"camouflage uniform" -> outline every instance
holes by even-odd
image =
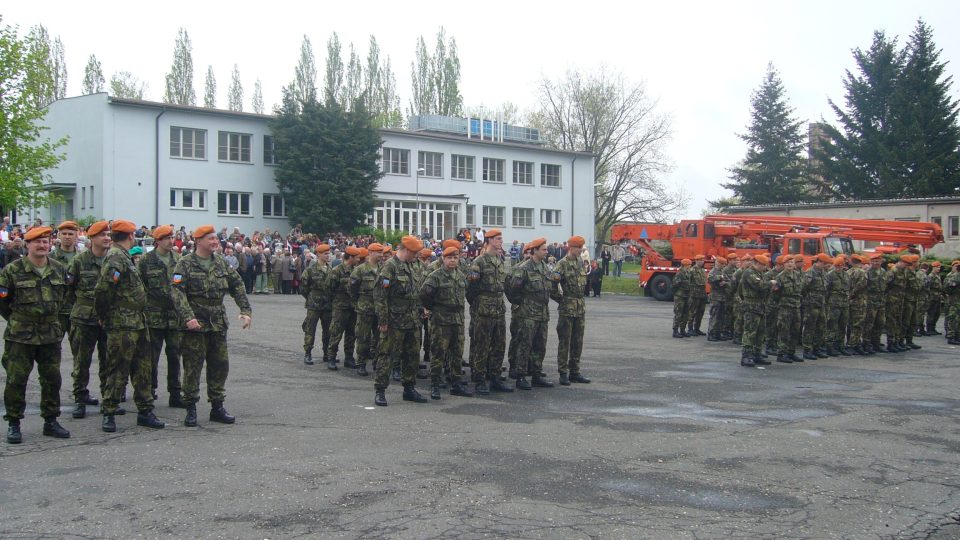
[[[354,361],[355,333],[357,314],[349,290],[351,272],[355,269],[353,265],[344,262],[330,271],[327,281],[327,288],[332,297],[333,314],[330,329],[330,342],[326,352],[326,358],[328,362],[336,362],[339,348],[342,339],[345,358],[345,366]]]
[[[183,331],[181,338],[181,347],[183,362],[183,385],[184,403],[188,406],[194,406],[199,399],[200,376],[205,361],[208,400],[215,404],[225,400],[225,384],[229,369],[227,342],[228,323],[223,302],[225,295],[230,294],[238,306],[242,315],[252,316],[252,309],[245,293],[244,283],[238,273],[229,267],[223,257],[214,254],[208,259],[203,259],[194,252],[181,258],[174,269],[173,282],[173,300],[179,319],[185,323],[196,318],[202,327],[195,331]]]
[[[9,264],[0,271],[0,314],[8,322],[4,334],[5,346],[2,363],[7,375],[4,396],[5,412],[4,419],[12,423],[18,423],[23,418],[26,405],[26,389],[29,376],[36,362],[41,392],[40,412],[44,419],[54,419],[60,415],[60,399],[59,392],[62,380],[60,375],[61,343],[63,335],[59,315],[66,293],[65,269],[61,264],[48,258],[47,265],[37,268],[25,256]]]
[[[766,295],[765,300],[761,342],[765,343],[767,352],[770,353],[777,349],[778,337],[778,316],[781,293],[779,290],[770,290]],[[783,270],[783,268],[775,266],[762,274],[762,277],[765,282],[774,281]]]
[[[420,298],[423,306],[431,312],[431,382],[434,387],[441,384],[445,364],[449,366],[451,380],[457,383],[462,379],[462,360],[464,336],[464,311],[466,303],[466,277],[459,267],[449,270],[444,267],[432,272],[425,278],[420,288]]]
[[[726,307],[727,292],[726,277],[724,273],[725,267],[714,266],[711,270],[708,276],[708,281],[710,285],[710,291],[709,295],[710,305],[710,318],[708,326],[708,339],[713,340],[719,339],[724,330],[724,314]]]
[[[706,288],[706,283],[707,275],[704,269],[695,265],[690,268],[690,275],[689,293],[686,319],[688,327],[687,334],[690,336],[703,335],[700,329],[705,310],[707,297]]]
[[[906,269],[894,265],[894,268],[886,272],[885,276],[886,282],[886,288],[885,292],[886,300],[886,306],[885,310],[888,344],[888,350],[891,343],[897,345],[903,337],[902,319],[904,302],[904,298],[907,282]]]
[[[740,286],[744,269],[740,268],[734,272],[733,279],[735,286],[732,305],[733,315],[733,330],[734,344],[742,340],[743,327],[744,321],[744,314],[742,306],[743,299],[742,295],[743,291],[741,286]]]
[[[675,338],[679,335],[685,335],[685,331],[689,310],[691,282],[691,268],[689,266],[681,268],[673,277],[672,284],[674,303],[673,334]]]
[[[886,299],[886,272],[882,267],[876,268],[872,267],[866,271],[867,279],[866,298],[867,304],[864,321],[864,341],[870,344],[870,351],[880,350],[880,344],[886,323],[885,311]]]
[[[943,280],[943,289],[946,299],[945,306],[946,310],[945,331],[946,337],[950,340],[956,341],[960,340],[960,272],[954,269]]]
[[[786,357],[792,360],[797,360],[795,353],[799,341],[801,328],[800,309],[803,286],[803,273],[798,269],[790,270],[785,269],[776,276],[779,297],[778,308],[776,315],[777,353],[779,359]]]
[[[316,330],[318,321],[320,322],[322,334],[322,348],[325,360],[330,338],[330,325],[332,317],[332,306],[327,288],[330,267],[325,263],[319,260],[303,273],[299,290],[300,294],[305,297],[305,306],[307,313],[302,326],[304,334],[304,353],[310,353],[314,347]]]
[[[913,346],[913,338],[917,325],[917,303],[925,279],[919,275],[920,271],[908,267],[905,272],[906,280],[906,284],[901,315],[901,338],[905,343],[913,347],[920,348],[917,346]]]
[[[827,291],[827,332],[826,341],[829,353],[833,356],[833,352],[841,353],[845,345],[847,327],[849,320],[850,294],[849,279],[845,269],[833,267],[825,276]]]
[[[867,304],[868,277],[866,271],[861,267],[854,267],[848,270],[850,298],[849,310],[850,330],[848,344],[853,346],[857,352],[863,352]]]
[[[804,283],[801,303],[803,320],[802,341],[805,354],[809,352],[815,354],[822,349],[825,342],[825,324],[826,319],[824,311],[826,298],[826,283],[823,271],[812,265],[804,274]]]
[[[582,350],[585,325],[585,300],[586,276],[583,271],[579,258],[572,260],[568,257],[563,257],[557,264],[554,271],[559,277],[559,281],[553,283],[551,297],[559,303],[557,328],[558,342],[558,354],[557,359],[559,374],[564,375],[570,374],[575,375],[580,374],[580,361]]]
[[[395,357],[399,359],[402,375],[402,383],[405,388],[415,387],[420,344],[420,325],[419,302],[414,265],[416,261],[404,262],[398,257],[393,257],[381,266],[375,291],[375,303],[379,325],[387,325],[387,331],[380,336],[380,350],[378,355],[375,388],[379,391],[385,390],[389,385],[391,367]]]
[[[73,304],[73,300],[68,294],[64,301],[59,314],[60,318],[61,326],[65,334],[69,335],[70,329],[70,316]],[[68,252],[57,248],[50,253],[49,258],[58,262],[66,269],[68,269],[72,260],[78,256],[78,252],[76,250]]]
[[[505,304],[503,294],[505,271],[503,262],[498,256],[485,253],[477,257],[470,266],[468,274],[468,294],[471,299],[471,316],[475,315],[476,321],[470,343],[471,375],[475,383],[499,378],[505,350]],[[513,334],[513,321],[511,321],[511,329]]]
[[[71,313],[71,324],[69,337],[73,360],[72,378],[73,382],[73,393],[76,403],[82,403],[89,395],[88,389],[93,352],[96,346],[98,357],[100,388],[106,388],[105,372],[103,368],[106,364],[107,340],[106,334],[96,314],[94,302],[94,291],[99,280],[104,259],[96,257],[90,249],[73,258],[67,271],[68,297],[74,301]]]
[[[924,328],[928,334],[932,334],[936,333],[936,326],[941,313],[942,293],[942,279],[940,274],[939,267],[932,267],[929,279],[929,293],[927,309],[925,315],[925,323]]]
[[[357,360],[357,367],[365,369],[368,362],[373,365],[379,349],[379,324],[376,311],[374,294],[379,273],[379,267],[368,262],[364,262],[356,267],[351,273],[350,280],[350,294],[356,305],[356,316],[357,320],[355,328]]]
[[[759,271],[749,267],[741,268],[740,285],[741,305],[743,316],[742,350],[744,355],[750,355],[755,359],[760,355],[762,342],[761,328],[764,311],[764,298],[771,285],[765,281]]]
[[[929,305],[930,292],[932,280],[928,272],[918,268],[916,272],[920,287],[917,293],[917,301],[915,306],[914,323],[914,331],[921,336],[924,331],[924,318]]]
[[[732,338],[734,334],[734,330],[736,315],[734,307],[735,301],[738,296],[738,284],[737,279],[738,275],[738,269],[736,263],[730,262],[724,269],[723,274],[728,284],[725,289],[725,293],[723,324],[723,332],[728,336]]]
[[[520,264],[505,287],[511,289],[513,294],[520,299],[518,313],[518,343],[516,368],[518,379],[529,374],[537,378],[542,376],[542,367],[546,349],[547,327],[549,320],[549,302],[552,278],[548,277],[546,265],[543,261],[537,262],[531,259]]]
[[[427,369],[431,364],[431,347],[432,341],[430,335],[430,323],[429,319],[421,315],[420,319],[421,331],[421,341],[423,353],[422,363],[418,364],[420,368]],[[413,266],[418,292],[420,287],[429,273],[428,264],[419,259],[413,263]],[[422,305],[419,303],[420,299],[418,294],[417,299],[418,304],[417,309],[422,312]]]
[[[103,397],[101,413],[107,417],[116,413],[129,376],[134,389],[134,398],[139,412],[148,413],[154,409],[151,387],[151,353],[144,312],[147,301],[146,291],[139,272],[127,250],[115,244],[107,252],[98,282],[94,292],[96,313],[103,326],[107,336],[106,364],[101,364],[100,368],[105,385],[101,390]]]
[[[165,261],[160,255],[158,250],[154,249],[140,260],[138,268],[147,292],[147,302],[145,312],[151,351],[151,382],[154,393],[158,387],[158,374],[159,362],[162,349],[166,344],[167,376],[167,391],[173,396],[180,396],[181,392],[180,373],[181,373],[180,344],[182,323],[178,320],[172,297],[172,283],[173,269],[180,258],[179,254],[170,251]]]

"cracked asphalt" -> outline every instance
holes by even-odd
[[[300,325],[304,311],[300,297],[252,296],[254,329],[231,328],[231,369],[226,406],[239,420],[231,427],[207,422],[208,404],[200,403],[200,428],[182,427],[183,410],[167,408],[163,388],[156,412],[169,426],[158,432],[136,427],[134,414],[118,417],[118,433],[102,434],[96,407],[87,419],[72,420],[69,392],[71,357],[65,346],[62,424],[73,433],[68,441],[42,437],[35,374],[30,381],[23,445],[0,445],[0,538],[457,538],[908,538],[941,540],[960,537],[960,352],[940,337],[918,338],[923,350],[903,354],[836,358],[758,369],[740,368],[738,349],[730,344],[670,338],[671,305],[643,298],[610,296],[589,300],[583,371],[594,383],[479,398],[449,397],[423,405],[402,402],[396,383],[387,391],[388,408],[374,408],[372,380],[303,364]],[[555,311],[544,369],[556,380]]]

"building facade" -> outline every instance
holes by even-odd
[[[90,216],[106,219],[121,217],[146,225],[169,224],[189,230],[205,222],[249,233],[266,229],[286,231],[291,228],[285,205],[274,180],[277,161],[269,124],[272,116],[116,98],[101,93],[59,100],[50,105],[45,121],[50,139],[67,136],[66,158],[50,175],[49,189],[58,193],[64,201],[50,208],[30,210],[19,219],[38,217],[53,222]],[[384,174],[375,193],[376,201],[367,223],[378,228],[430,234],[435,238],[450,238],[463,228],[503,228],[505,239],[525,242],[541,235],[558,242],[576,233],[593,242],[594,204],[593,155],[548,150],[531,138],[512,140],[502,137],[444,127],[470,124],[467,119],[448,119],[445,125],[415,131],[382,129],[381,164]],[[419,117],[410,120],[420,127]]]

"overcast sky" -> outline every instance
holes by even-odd
[[[127,70],[148,84],[146,99],[161,101],[178,28],[185,26],[193,43],[194,85],[201,102],[207,65],[213,65],[218,85],[218,106],[224,107],[233,64],[238,64],[245,92],[244,107],[248,111],[255,79],[261,79],[266,107],[279,103],[281,88],[292,80],[303,35],[310,36],[322,75],[328,37],[336,31],[345,49],[351,41],[364,58],[371,33],[377,37],[383,55],[391,56],[404,112],[410,98],[410,69],[417,37],[423,35],[431,51],[441,24],[457,41],[462,68],[461,89],[466,107],[483,106],[489,110],[508,100],[527,110],[536,106],[536,84],[542,77],[559,78],[569,69],[592,70],[602,66],[622,72],[629,80],[645,83],[649,94],[673,120],[673,136],[666,149],[675,166],[664,180],[692,194],[685,217],[699,216],[710,200],[731,194],[718,185],[727,179],[727,169],[745,156],[745,145],[737,136],[748,124],[750,93],[759,86],[769,61],[779,70],[797,119],[835,121],[827,100],[843,103],[842,81],[846,69],[853,69],[852,49],[869,47],[874,29],[906,40],[920,16],[933,28],[935,40],[955,80],[960,67],[960,4],[955,1],[808,1],[540,2],[284,2],[185,2],[170,0],[160,3],[13,1],[2,7],[3,24],[19,26],[22,35],[33,25],[43,24],[64,43],[68,68],[68,95],[80,94],[84,67],[91,52],[100,60],[107,81],[115,71]]]

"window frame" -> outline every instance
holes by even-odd
[[[517,228],[534,228],[533,213],[535,208],[525,207],[512,207],[512,227]],[[522,220],[528,222],[528,224],[522,224],[518,223],[518,218],[526,218]],[[518,211],[526,211],[528,212],[526,216],[520,216]]]
[[[207,130],[200,128],[193,128],[171,125],[169,134],[170,150],[170,158],[200,161],[207,161]],[[193,133],[193,142],[191,144],[193,151],[193,155],[188,156],[184,154],[184,139],[183,135],[186,130]],[[173,155],[174,135],[174,131],[178,131],[178,155]],[[201,144],[197,145],[197,134],[202,135],[202,140]],[[196,151],[198,147],[202,149],[203,156],[198,156]]]
[[[465,204],[465,225],[473,227],[476,227],[476,204]]]
[[[562,170],[560,164],[541,163],[540,178],[540,186],[543,187],[554,188],[558,189],[562,188],[561,181],[561,176]],[[555,175],[547,175],[546,170],[548,168],[552,168],[556,167],[556,186],[545,182],[546,178],[551,178]]]
[[[482,222],[482,226],[489,227],[504,227],[505,219],[505,206],[494,206],[482,205],[482,214],[481,218]],[[488,209],[499,210],[499,222],[491,222],[489,219]]]
[[[285,198],[279,193],[262,193],[262,216],[266,218],[288,218],[288,210],[285,202]],[[281,211],[279,215],[274,213],[276,206],[276,202],[279,199]],[[268,196],[271,200],[270,207],[270,212],[266,212],[266,204]]]
[[[220,216],[245,217],[253,217],[252,210],[250,206],[251,192],[228,191],[218,190],[217,193],[217,215]],[[230,212],[230,195],[237,195],[237,212]],[[221,211],[220,200],[221,195],[225,196],[227,211],[223,212]],[[246,196],[247,200],[247,213],[242,213],[243,202],[243,196]]]
[[[547,226],[562,226],[562,214],[560,209],[540,209],[540,224]],[[545,215],[549,212],[555,213],[556,218],[556,222],[549,222],[544,219]]]
[[[482,181],[488,183],[505,184],[505,179],[504,175],[505,171],[505,159],[483,157],[482,162],[482,176],[481,174]],[[494,162],[499,164],[499,180],[494,179],[492,180],[488,178],[488,171],[491,170],[488,166],[488,162]]]
[[[534,186],[533,179],[533,171],[535,162],[531,162],[519,160],[513,160],[513,173],[512,175],[513,185],[520,186],[527,186],[532,187]],[[529,178],[529,182],[522,182],[518,181],[519,176],[521,173],[518,169],[519,165],[524,165],[529,166],[529,170],[525,173],[522,173],[525,177]]]
[[[253,135],[249,133],[226,131],[220,130],[218,133],[218,161],[224,163],[253,164],[252,158],[253,152],[253,148],[252,143]],[[238,145],[236,149],[237,159],[232,159],[231,156],[234,150],[232,137],[237,137]],[[247,148],[244,150],[243,141],[247,141]],[[226,145],[222,144],[223,137],[226,137]],[[247,160],[243,159],[245,150]]]
[[[953,238],[960,237],[960,216],[948,216],[948,237]]]
[[[169,209],[195,211],[207,211],[209,198],[205,189],[181,188],[170,188],[174,204],[169,205]],[[183,205],[183,194],[187,192],[191,193],[191,200],[200,204],[194,204],[188,207]]]
[[[280,162],[276,154],[276,148],[274,136],[265,134],[263,137],[263,164],[266,166],[279,166]]]
[[[419,176],[422,178],[429,178],[444,179],[443,172],[444,152],[436,152],[420,150],[418,152],[418,170],[422,168],[425,172]],[[433,158],[439,157],[439,164],[435,163],[435,158],[433,163],[428,166],[425,159],[428,155]],[[432,172],[437,174],[431,174]]]
[[[459,154],[451,154],[451,180],[475,182],[475,171],[475,156]],[[466,177],[462,177],[458,174],[460,170],[469,175]],[[462,167],[460,164],[461,158],[464,162]]]
[[[381,156],[381,167],[384,174],[400,176],[410,176],[410,150],[401,148],[391,147],[382,147]],[[392,169],[395,163],[400,172],[394,172]],[[397,154],[397,159],[392,158],[395,151]]]

